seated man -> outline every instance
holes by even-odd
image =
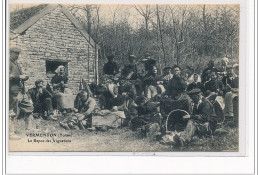
[[[35,87],[28,90],[27,94],[28,94],[29,99],[31,99],[33,103],[34,109],[33,113],[37,113],[41,115],[44,115],[44,113],[47,113],[47,116],[42,116],[46,118],[44,119],[56,120],[58,120],[57,119],[53,117],[53,111],[52,102],[51,97],[52,99],[52,94],[44,88],[43,87],[43,80],[40,79],[35,81]]]
[[[145,96],[149,99],[153,98],[154,97],[159,94],[161,94],[165,92],[165,89],[163,85],[163,81],[159,75],[157,73],[157,69],[154,65],[152,68],[152,70],[148,71],[148,72],[144,78],[143,80],[145,87]]]
[[[65,119],[64,121],[60,122],[60,126],[66,129],[78,129],[91,128],[92,126],[92,112],[94,111],[96,104],[96,100],[89,96],[89,95],[87,91],[85,90],[81,90],[81,92],[77,94],[76,98],[74,102],[74,105],[78,112],[70,117]]]
[[[181,71],[179,66],[175,65],[173,68],[173,77],[169,82],[166,88],[165,97],[165,99],[162,99],[161,102],[161,110],[164,117],[166,117],[166,115],[173,110],[177,109],[181,109],[186,111],[189,113],[191,113],[191,100],[189,96],[187,95],[186,91],[187,85],[185,81],[180,75]]]
[[[227,71],[227,75],[223,77],[223,82],[225,86],[224,91],[225,94],[224,95],[225,106],[224,110],[225,114],[225,120],[227,120],[232,119],[236,119],[236,123],[238,120],[238,116],[237,116],[234,118],[234,110],[233,101],[234,97],[238,96],[239,80],[237,75],[235,74],[232,66],[228,66],[226,69]]]
[[[217,121],[215,113],[213,106],[206,98],[202,96],[202,93],[200,89],[194,89],[189,92],[189,94],[192,98],[193,106],[193,110],[192,115],[184,116],[184,120],[187,119],[189,120],[186,127],[184,131],[179,133],[174,136],[174,140],[176,144],[181,143],[183,146],[183,143],[191,141],[192,138],[196,133],[200,135],[211,134],[215,131],[217,125]]]
[[[149,100],[145,97],[141,96],[137,98],[137,100],[131,105],[135,108],[136,108],[138,115],[138,117],[135,117],[131,120],[132,130],[136,131],[139,127],[141,130],[141,134],[145,135],[144,136],[149,132],[149,128],[150,124],[156,124],[157,128],[158,128],[157,132],[159,131],[159,127],[161,124],[162,117],[159,111],[159,102],[155,102],[147,101]]]
[[[144,62],[145,67],[145,71],[147,71],[147,72],[153,69],[151,68],[154,66],[156,66],[156,60],[151,58],[151,57],[150,53],[145,53],[145,59],[140,60],[143,62]]]
[[[205,83],[205,87],[204,91],[208,91],[218,93],[216,94],[221,95],[223,94],[223,90],[224,86],[222,82],[220,80],[219,82],[218,76],[216,71],[212,70],[210,73],[210,77],[211,79]]]
[[[171,67],[165,67],[164,70],[164,74],[162,76],[163,84],[166,88],[167,87],[169,80],[172,79],[173,75],[171,71]]]
[[[130,55],[129,58],[129,63],[131,64],[126,64],[122,70],[120,79],[121,81],[121,86],[120,93],[125,92],[126,92],[129,94],[130,98],[135,98],[137,94],[138,96],[142,94],[142,83],[140,79],[138,74],[137,69],[136,59],[137,59],[135,55]],[[130,85],[126,82],[129,82],[129,80],[132,81]]]
[[[107,57],[108,61],[105,65],[104,63],[103,69],[103,73],[109,75],[115,75],[119,73],[119,69],[118,65],[114,60],[114,55],[111,55]]]

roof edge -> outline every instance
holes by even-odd
[[[27,20],[22,24],[15,29],[14,28],[13,33],[20,34],[24,32],[26,30],[31,26],[37,22],[40,18],[53,11],[58,5],[51,4],[49,5],[48,5],[37,14],[33,16]]]
[[[84,38],[88,39],[87,40],[93,47],[97,46],[97,48],[99,48],[98,44],[96,44],[94,40],[91,37],[85,30],[78,20],[79,19],[76,19],[66,7],[62,5],[60,5],[61,7],[61,9],[64,14],[74,25],[80,32]]]

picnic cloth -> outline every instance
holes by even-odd
[[[93,114],[92,121],[92,126],[95,127],[99,127],[106,126],[114,128],[120,127],[122,123],[122,119],[125,119],[126,117],[124,111],[120,111],[112,112],[108,110],[102,110],[97,114]]]

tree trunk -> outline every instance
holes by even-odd
[[[159,30],[160,37],[162,48],[163,53],[164,57],[164,65],[166,66],[167,65],[166,61],[166,57],[164,45],[163,40],[162,32],[160,19],[158,5],[156,6],[157,10],[157,19]]]

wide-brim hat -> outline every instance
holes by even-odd
[[[196,95],[202,92],[200,89],[196,88],[194,89],[193,89],[187,93],[190,95]]]

